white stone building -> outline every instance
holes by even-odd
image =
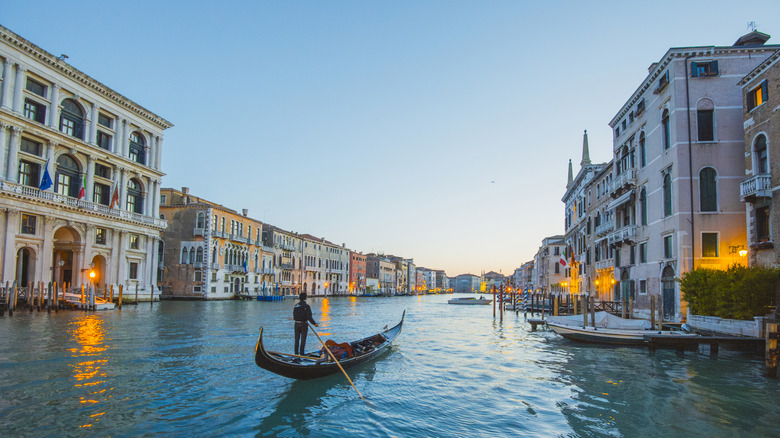
[[[65,283],[75,287],[89,281],[88,272],[95,271],[94,281],[101,289],[106,285],[124,285],[126,293],[138,287],[140,297],[148,297],[156,281],[159,240],[166,223],[159,215],[162,134],[172,124],[8,29],[0,26],[0,154],[0,229],[4,236],[2,248],[2,281],[17,281],[22,288],[37,281]],[[47,175],[52,184],[40,184]]]

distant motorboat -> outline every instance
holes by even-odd
[[[490,304],[493,300],[485,299],[482,295],[478,299],[473,297],[469,297],[453,298],[447,301],[449,304],[468,305],[485,305]]]
[[[582,342],[621,345],[646,345],[645,335],[650,335],[654,337],[675,338],[684,338],[700,336],[698,334],[681,331],[655,330],[652,326],[650,321],[638,319],[624,319],[603,311],[594,313],[594,324],[588,315],[588,325],[583,325],[583,315],[561,316],[549,316],[546,324],[556,333],[567,339]]]

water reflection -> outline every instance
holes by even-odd
[[[69,365],[73,371],[73,376],[76,382],[74,386],[81,389],[79,401],[82,406],[91,406],[97,408],[100,402],[108,400],[112,396],[108,393],[114,389],[108,387],[107,379],[108,375],[104,367],[108,361],[107,351],[110,347],[106,342],[106,332],[103,326],[104,320],[95,315],[85,315],[75,319],[68,324],[68,332],[79,345],[69,349],[73,361]],[[104,415],[104,411],[90,413],[86,422],[78,427],[83,428],[89,428]]]
[[[330,302],[328,298],[323,298],[320,302],[320,321],[318,321],[320,328],[330,327],[330,323],[331,319],[330,314]],[[333,333],[329,333],[318,331],[319,336],[331,336]]]

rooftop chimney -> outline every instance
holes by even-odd
[[[182,187],[183,198],[183,202],[185,205],[189,204],[189,187]]]
[[[247,217],[248,215],[248,209],[242,209],[242,213],[244,217]]]

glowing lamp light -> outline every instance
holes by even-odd
[[[742,257],[745,257],[747,255],[748,251],[743,249],[739,251],[739,255]]]
[[[89,273],[89,275],[90,279],[94,279],[96,276],[96,274],[94,270],[91,270]]]
[[[614,284],[615,282],[615,280],[613,279],[611,279],[611,283]]]

